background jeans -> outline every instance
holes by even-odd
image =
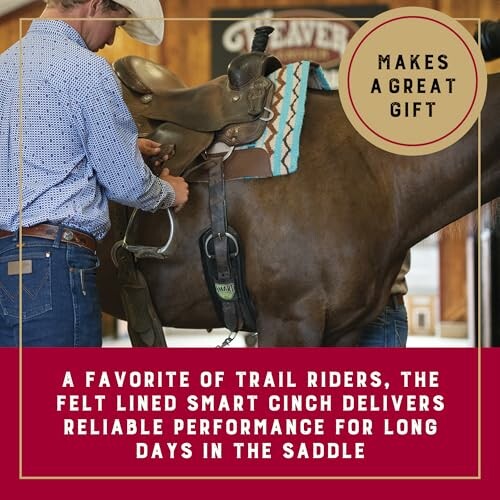
[[[391,306],[386,306],[382,312],[375,320],[364,327],[361,331],[359,346],[364,347],[406,347],[408,332],[407,312],[404,303],[395,307]]]
[[[96,271],[99,265],[98,258],[91,250],[70,244],[33,237],[23,237],[23,261],[31,260],[32,272],[22,275],[22,330],[23,346],[63,346],[67,347],[80,346],[101,346],[101,314],[96,283]],[[0,238],[0,346],[19,346],[19,274],[8,274],[8,263],[19,261],[19,254],[16,237]]]

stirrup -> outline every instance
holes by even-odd
[[[167,211],[170,224],[170,233],[166,242],[163,246],[159,247],[140,245],[130,245],[127,241],[127,237],[131,228],[138,209],[135,208],[128,222],[124,237],[123,239],[116,242],[111,249],[111,257],[115,266],[118,267],[116,255],[118,248],[123,247],[137,258],[142,258],[146,257],[163,259],[168,257],[167,252],[173,240],[175,230],[174,225],[174,220],[171,207]]]

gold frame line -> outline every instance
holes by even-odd
[[[481,442],[482,433],[481,422],[482,383],[481,372],[481,333],[481,316],[480,312],[481,296],[481,274],[480,270],[481,260],[480,235],[481,211],[481,112],[477,120],[478,126],[478,223],[477,227],[478,235],[478,254],[477,259],[478,271],[478,304],[477,308],[478,332],[478,374],[478,398],[477,402],[478,428],[478,454],[477,458],[478,474],[474,476],[25,476],[22,471],[23,461],[23,436],[22,429],[23,420],[22,389],[23,385],[22,342],[22,320],[19,321],[19,386],[18,390],[19,402],[19,462],[18,479],[23,480],[221,480],[354,480],[478,480],[482,479]],[[22,262],[22,168],[23,164],[22,151],[22,24],[40,18],[19,18],[19,40],[20,46],[19,61],[20,65],[19,86],[19,131],[20,135],[19,168],[19,217],[20,221],[19,240],[19,261]],[[245,21],[264,20],[268,21],[315,20],[369,21],[374,18],[317,17],[291,18],[248,17],[238,18],[181,18],[163,18],[163,22],[174,21]],[[22,318],[22,272],[19,276],[19,310]],[[481,18],[453,18],[458,21],[477,21],[479,37],[481,28]],[[130,21],[130,18],[108,18],[94,20],[101,21]],[[88,20],[88,18],[43,18],[53,20]],[[147,20],[157,20],[162,18],[143,18]]]

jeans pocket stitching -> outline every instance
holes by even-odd
[[[40,278],[36,280],[36,287],[27,287],[23,279],[22,293],[26,295],[26,300],[22,300],[22,321],[29,320],[46,312],[52,310],[51,273],[51,260],[47,258],[47,254],[38,252],[22,256],[36,260],[46,267],[41,269],[39,274]],[[13,293],[13,288],[7,286],[4,282],[0,281],[0,287],[6,300],[1,301],[3,313],[6,317],[15,318],[17,322],[21,317],[21,312],[19,308],[19,296]],[[4,259],[5,262],[16,260],[12,258]],[[40,293],[44,289],[46,293]]]
[[[39,282],[39,286],[35,289],[28,288],[23,285],[23,291],[27,294],[33,299],[35,298],[48,280],[49,279],[50,269],[48,269],[44,276],[42,278]]]
[[[0,288],[5,294],[10,301],[10,302],[14,303],[15,298],[4,285],[0,280]]]

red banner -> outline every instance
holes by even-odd
[[[377,488],[387,481],[406,495],[429,488],[462,498],[481,492],[487,482],[494,483],[493,471],[499,463],[493,443],[498,441],[499,399],[495,381],[500,371],[498,350],[463,349],[115,349],[23,349],[21,360],[17,350],[0,349],[4,391],[2,475],[17,498],[23,498],[46,489],[55,500],[61,492],[72,490],[71,496],[102,490],[118,492],[122,498],[133,498],[145,484],[150,492],[164,487],[167,480],[169,492],[190,489],[206,493],[220,483],[226,492],[250,488],[258,492],[273,478],[281,491],[290,489],[290,495],[304,496],[307,486],[334,488],[337,492]],[[18,394],[22,394],[22,416],[18,416]],[[482,407],[478,408],[480,386]],[[21,391],[18,385],[20,372],[22,376]]]

